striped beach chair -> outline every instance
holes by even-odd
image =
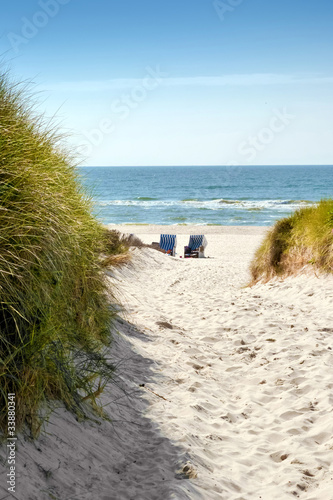
[[[190,235],[189,243],[188,246],[191,251],[198,251],[199,257],[200,258],[205,256],[204,253],[205,249],[208,244],[206,237],[203,235]]]
[[[175,252],[177,243],[177,239],[176,235],[162,234],[161,233],[160,240],[160,248],[173,256],[175,256]]]

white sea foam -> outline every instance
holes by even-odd
[[[229,200],[225,199],[205,200],[194,200],[105,200],[98,202],[98,206],[136,206],[144,208],[161,207],[178,207],[183,209],[187,207],[189,208],[213,210],[224,210],[228,209],[233,210],[265,210],[288,211],[293,211],[303,207],[312,206],[314,202],[303,200]]]

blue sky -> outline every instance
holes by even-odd
[[[0,39],[2,58],[16,79],[35,82],[41,109],[48,116],[56,115],[62,129],[71,133],[70,144],[76,147],[85,165],[214,165],[333,164],[333,92],[332,41],[333,2],[326,0],[300,0],[272,2],[265,0],[75,0],[13,0],[2,9]]]

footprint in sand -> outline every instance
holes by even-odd
[[[159,321],[155,323],[161,328],[169,329],[173,329],[174,328],[172,324],[166,321]]]
[[[283,461],[287,459],[289,455],[281,451],[277,451],[277,452],[270,454],[270,458],[275,462],[278,463]]]

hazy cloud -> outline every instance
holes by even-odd
[[[333,84],[333,76],[311,75],[294,75],[267,73],[257,74],[235,74],[219,76],[174,77],[161,78],[161,85],[168,87],[180,87],[184,86],[209,87],[238,86],[255,86],[278,85],[311,84]],[[79,92],[99,92],[120,89],[129,89],[142,84],[143,79],[135,78],[117,78],[108,80],[72,81],[54,83],[47,86],[47,91],[61,91],[68,92],[72,91]]]

